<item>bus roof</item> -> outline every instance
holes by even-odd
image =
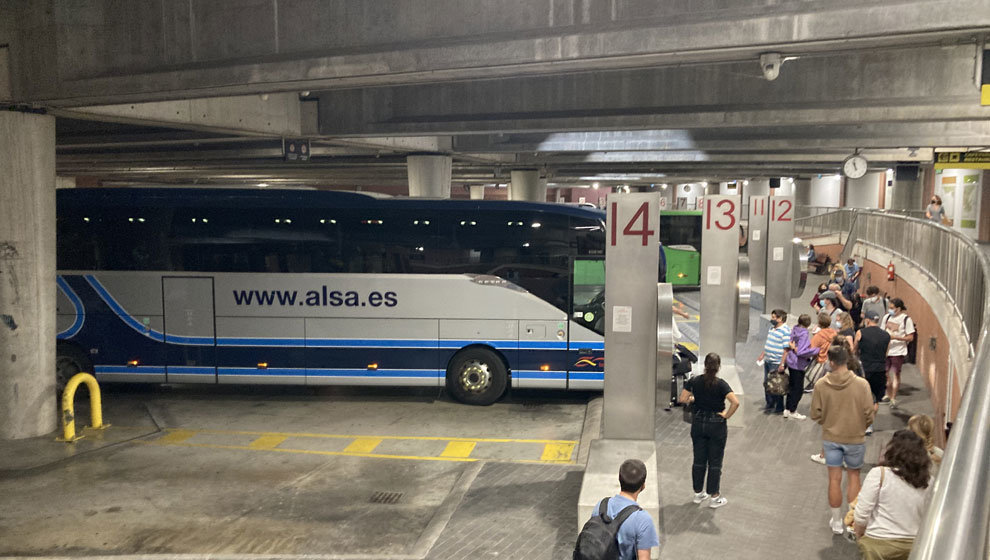
[[[442,209],[513,210],[525,210],[560,214],[605,221],[605,212],[595,209],[552,203],[509,201],[438,199],[402,197],[383,197],[354,192],[284,189],[224,189],[168,187],[162,188],[86,188],[58,189],[57,194],[58,204],[85,207],[116,206],[222,206],[228,208],[309,208],[332,207],[374,207],[412,210],[429,208]]]

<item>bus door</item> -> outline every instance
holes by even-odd
[[[604,382],[604,368],[605,272],[604,257],[590,257],[588,258],[577,258],[573,261],[571,293],[571,302],[568,335],[568,354],[569,358],[568,389],[602,389]]]
[[[215,324],[214,320],[213,277],[163,277],[164,320],[166,351],[166,382],[217,383]]]

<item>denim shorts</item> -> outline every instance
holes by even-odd
[[[865,444],[843,444],[827,441],[823,441],[823,445],[827,467],[842,467],[844,461],[846,468],[857,470],[863,466],[865,455]]]

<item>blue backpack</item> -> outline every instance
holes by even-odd
[[[592,516],[584,525],[578,537],[573,554],[573,560],[610,560],[619,558],[619,550],[617,538],[617,534],[623,522],[631,515],[642,508],[636,505],[630,505],[621,510],[614,519],[608,516],[607,509],[609,498],[605,498],[599,503],[599,516]]]

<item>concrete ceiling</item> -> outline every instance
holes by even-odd
[[[990,29],[990,0],[906,0],[809,2],[794,0],[547,0],[411,0],[389,3],[268,0],[79,2],[0,0],[0,12],[15,15],[0,24],[0,103],[15,109],[49,111],[57,116],[57,172],[99,183],[289,184],[334,187],[405,186],[405,155],[427,153],[452,154],[454,184],[505,183],[512,168],[536,168],[555,184],[610,183],[639,184],[836,173],[843,159],[858,149],[879,169],[897,162],[930,162],[934,147],[990,147],[990,108],[978,104],[982,55]],[[312,159],[304,163],[283,161],[282,137],[312,139]],[[768,81],[760,54],[780,53],[779,77]]]

